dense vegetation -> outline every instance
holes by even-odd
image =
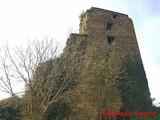
[[[87,40],[88,36],[82,34],[78,36],[80,40],[75,40],[76,34],[71,36],[63,53],[59,57],[55,57],[42,61],[40,61],[32,72],[32,76],[28,80],[24,79],[26,82],[26,88],[23,96],[19,97],[14,94],[11,98],[0,101],[0,119],[9,120],[61,120],[66,119],[70,120],[97,119],[102,120],[115,119],[115,118],[119,120],[135,118],[137,116],[123,117],[102,117],[102,110],[104,109],[116,111],[130,111],[134,112],[139,111],[153,111],[160,112],[159,108],[152,106],[148,85],[145,75],[142,62],[140,61],[134,61],[128,58],[121,61],[122,56],[120,52],[116,52],[109,47],[107,45],[105,42],[94,40]],[[26,58],[25,54],[23,58]]]

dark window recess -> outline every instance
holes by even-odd
[[[106,28],[107,29],[111,29],[113,24],[108,22],[107,21]]]
[[[117,15],[115,14],[113,14],[113,18],[117,18]]]
[[[107,36],[108,45],[109,43],[111,45],[113,43],[114,37],[112,36]]]

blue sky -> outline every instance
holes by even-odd
[[[37,38],[42,39],[45,35],[49,38],[53,38],[60,43],[61,51],[65,45],[67,38],[68,33],[73,32],[78,32],[79,28],[79,16],[82,11],[90,8],[91,7],[97,7],[106,9],[127,14],[133,20],[141,54],[145,69],[149,84],[151,95],[151,97],[156,98],[160,102],[160,96],[157,91],[160,91],[159,83],[160,85],[160,73],[159,75],[160,67],[160,46],[159,48],[160,42],[159,38],[160,30],[160,7],[159,0],[65,0],[20,0],[6,0],[4,1],[0,1],[0,49],[7,42],[12,46],[23,44],[25,45],[27,43],[28,39],[33,40],[37,37]],[[0,98],[7,95],[0,93]]]

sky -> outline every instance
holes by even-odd
[[[65,46],[66,41],[68,36],[70,32],[78,33],[79,29],[79,16],[83,10],[88,9],[92,7],[96,7],[127,14],[133,21],[140,50],[143,62],[147,77],[152,98],[156,98],[160,103],[160,96],[158,92],[160,91],[160,75],[158,71],[160,71],[160,46],[159,48],[160,42],[159,38],[160,30],[160,5],[159,0],[0,0],[0,54],[3,54],[1,50],[3,46],[6,42],[12,46],[18,46],[22,44],[25,45],[29,40],[33,40],[37,38],[42,39],[45,37],[52,38],[59,42],[60,51],[62,51]],[[6,94],[0,92],[0,99],[6,96]]]

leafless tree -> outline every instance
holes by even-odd
[[[125,68],[122,68],[121,59],[120,54],[115,52],[116,51],[114,51],[110,53],[110,56],[107,62],[107,66],[104,71],[106,71],[104,86],[104,88],[100,90],[103,92],[101,92],[102,96],[102,100],[101,104],[102,106],[106,106],[106,101],[107,103],[107,109],[110,110],[112,109],[112,103],[113,99],[112,97],[116,94],[114,90],[116,88],[114,88],[115,86],[118,87],[117,85],[119,84],[119,80],[120,80],[122,76],[121,75],[125,72]],[[111,119],[110,115],[108,119],[110,120]]]
[[[101,61],[99,61],[100,67],[98,71],[102,73],[100,74],[99,72],[99,79],[97,79],[98,89],[98,94],[99,112],[99,119],[102,120],[102,112],[103,108],[110,110],[111,110],[113,106],[112,104],[114,100],[113,101],[113,97],[116,93],[117,96],[117,90],[114,88],[118,87],[118,85],[120,81],[118,81],[122,79],[122,74],[125,72],[126,68],[124,68],[122,63],[123,57],[122,59],[123,55],[117,50],[116,51],[116,46],[115,44],[111,44],[113,45],[104,46],[106,48],[100,49],[96,48],[101,51],[98,52],[101,54],[102,54],[104,59]],[[106,119],[111,119],[110,117]],[[102,46],[104,45],[100,45]]]
[[[68,69],[63,69],[64,66],[69,63],[70,59],[70,58],[64,60],[54,59],[56,55],[57,48],[58,46],[57,45],[53,45],[53,40],[50,40],[50,42],[47,38],[41,41],[41,42],[37,40],[31,43],[29,43],[26,49],[23,49],[23,47],[17,47],[12,49],[8,46],[4,47],[4,56],[1,56],[1,71],[2,69],[4,74],[1,75],[0,82],[0,87],[1,91],[8,93],[13,97],[18,95],[19,93],[15,93],[13,83],[18,82],[23,82],[25,85],[24,91],[19,92],[24,94],[23,95],[21,99],[23,103],[22,119],[36,119],[43,120],[47,119],[47,117],[48,113],[49,113],[56,102],[63,99],[72,92],[70,90],[74,88],[70,87],[74,84],[74,78],[77,70],[79,69],[68,71],[66,70]]]
[[[2,73],[0,79],[0,87],[1,91],[12,94],[11,95],[11,96],[15,96],[17,93],[14,92],[12,84],[18,81],[23,83],[33,89],[31,85],[31,81],[36,69],[39,64],[48,60],[54,57],[57,49],[57,45],[53,45],[53,40],[48,40],[46,37],[45,39],[40,42],[41,41],[36,40],[31,43],[30,41],[29,43],[26,49],[25,49],[22,47],[9,48],[9,47],[7,44],[4,48],[4,56],[0,56],[1,58],[1,71]],[[20,91],[21,94],[24,91]]]

